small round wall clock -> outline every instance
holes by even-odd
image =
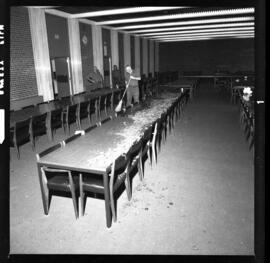
[[[86,45],[88,41],[87,37],[85,35],[82,37],[82,41],[84,45]]]

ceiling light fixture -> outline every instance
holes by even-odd
[[[252,16],[246,16],[242,17],[234,17],[226,18],[210,19],[196,20],[175,22],[163,23],[148,24],[138,25],[127,26],[119,27],[115,27],[116,30],[125,30],[134,29],[149,28],[162,27],[184,25],[204,24],[223,23],[235,22],[254,21],[254,17]],[[132,33],[148,32],[150,30],[136,30],[128,32]]]
[[[254,27],[237,27],[233,28],[224,28],[210,29],[192,30],[181,30],[166,32],[161,32],[145,34],[139,35],[145,37],[159,36],[166,35],[175,34],[180,33],[178,34],[193,33],[211,32],[223,32],[234,31],[238,31],[253,30],[254,32]]]
[[[157,41],[155,40],[160,40],[179,38],[183,38],[187,37],[185,38],[194,37],[202,37],[219,36],[230,36],[239,35],[237,36],[244,35],[255,35],[251,32],[247,32],[249,31],[245,32],[244,32],[240,34],[238,33],[234,33],[232,32],[224,34],[225,33],[221,34],[217,33],[201,34],[195,34],[181,35],[177,35],[166,37],[158,37],[153,40]]]
[[[254,13],[254,8],[242,8],[238,9],[218,10],[212,11],[196,12],[177,14],[170,15],[154,16],[145,17],[139,18],[121,19],[111,20],[98,22],[95,24],[100,25],[118,24],[125,23],[132,23],[148,21],[167,20],[183,18],[191,18],[202,17],[215,16],[232,15]]]
[[[144,34],[140,34],[141,33],[161,32],[165,32],[177,30],[186,30],[190,29],[190,30],[194,29],[198,29],[217,28],[230,28],[244,26],[254,26],[254,22],[249,22],[245,23],[226,23],[210,25],[189,26],[178,27],[162,28],[147,30],[142,30],[145,32],[139,32],[139,30],[135,33],[137,34],[139,33],[140,36]],[[131,32],[134,33],[135,31]],[[129,33],[131,33],[130,30]]]
[[[71,15],[72,18],[84,18],[101,16],[114,15],[122,14],[135,13],[147,12],[156,11],[169,10],[178,9],[189,8],[187,7],[179,7],[181,6],[176,7],[170,6],[172,7],[165,7],[167,6],[161,7],[153,7],[147,6],[149,7],[140,7],[126,8],[122,8],[107,10],[90,12],[80,13]]]
[[[228,37],[224,36],[218,37],[211,37],[207,38],[209,37],[198,38],[194,39],[194,38],[181,39],[167,40],[162,40],[158,41],[159,43],[174,42],[180,42],[195,41],[212,40],[231,39],[248,38],[253,38],[253,36],[245,35],[247,36],[232,36]]]

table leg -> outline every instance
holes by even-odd
[[[106,220],[106,224],[108,228],[110,228],[112,223],[112,216],[110,203],[109,192],[109,188],[108,175],[106,172],[104,175],[103,173],[104,190],[105,204]]]

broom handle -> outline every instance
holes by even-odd
[[[124,92],[121,100],[123,100],[124,97],[130,82],[131,78],[130,78],[128,83]]]

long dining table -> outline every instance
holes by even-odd
[[[174,81],[166,83],[161,85],[161,87],[168,88],[173,88],[178,89],[189,90],[190,99],[192,100],[194,95],[194,89],[195,91],[197,81],[196,78],[188,78],[182,77]]]
[[[41,166],[46,166],[52,168],[56,168],[70,170],[76,172],[83,172],[90,176],[94,174],[103,178],[106,219],[106,224],[108,228],[111,226],[112,220],[109,192],[109,179],[108,168],[113,161],[115,159],[120,155],[128,150],[133,143],[142,136],[144,132],[153,122],[153,118],[155,118],[173,102],[175,98],[167,100],[165,99],[162,106],[162,99],[160,99],[155,101],[155,106],[152,107],[153,111],[146,113],[144,120],[141,114],[150,109],[151,109],[151,103],[146,102],[137,106],[134,106],[128,114],[115,117],[110,121],[103,124],[82,135],[78,138],[62,147],[40,158],[37,163],[40,184],[42,183]],[[43,199],[44,212],[45,210],[45,200]]]
[[[69,105],[71,105],[86,101],[90,99],[98,97],[113,92],[120,90],[118,89],[112,89],[106,88],[89,93],[89,92],[82,94],[76,95],[58,100],[50,101],[50,102],[34,106],[34,107],[18,110],[10,113],[10,128],[14,127],[14,126],[16,122],[24,120],[33,116],[37,116],[51,111],[54,110],[67,107]]]

